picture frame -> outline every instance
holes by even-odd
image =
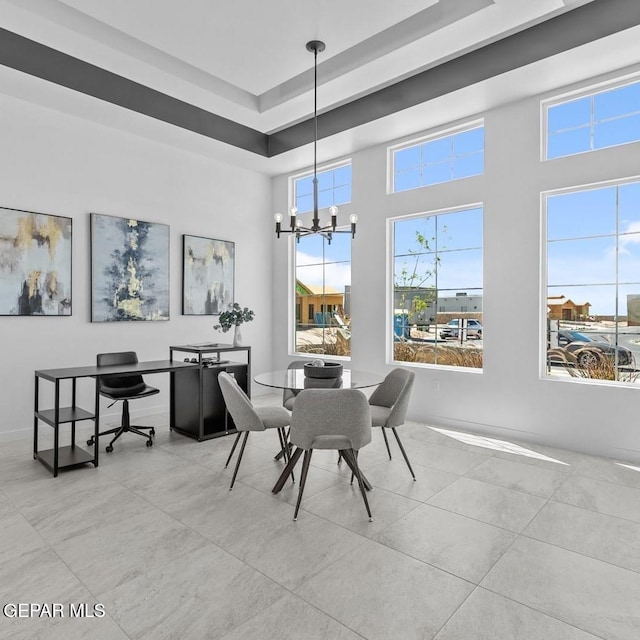
[[[72,219],[64,216],[0,207],[0,316],[72,316]]]
[[[170,232],[169,225],[129,218],[91,213],[91,322],[129,321],[164,321],[170,319],[170,272],[169,268]]]
[[[183,283],[182,315],[217,315],[224,311],[234,302],[235,266],[235,242],[198,236],[183,234],[183,262],[182,279]]]

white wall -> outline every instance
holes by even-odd
[[[230,333],[223,336],[212,329],[215,316],[181,316],[182,233],[235,241],[236,247],[235,300],[257,312],[255,321],[243,327],[243,341],[252,346],[255,371],[270,368],[271,346],[263,337],[271,334],[271,244],[264,239],[270,235],[270,182],[265,176],[175,149],[0,94],[0,206],[73,217],[73,317],[0,317],[0,340],[2,363],[0,370],[0,441],[33,429],[33,409],[34,369],[94,364],[96,352],[136,350],[141,360],[166,359],[169,345],[214,340],[230,342]],[[170,225],[171,319],[166,322],[90,323],[90,262],[89,229],[90,212],[131,217]],[[146,380],[161,389],[161,394],[135,403],[136,412],[168,409],[168,374],[158,374]],[[83,407],[92,409],[93,382],[79,382]],[[51,406],[53,385],[43,382],[41,397],[42,406]]]
[[[542,298],[540,276],[540,191],[640,174],[640,143],[544,163],[540,162],[540,96],[479,114],[469,113],[469,118],[485,117],[485,175],[397,194],[386,195],[387,144],[353,154],[353,210],[359,214],[358,232],[352,246],[352,368],[386,372],[393,366],[386,363],[387,218],[479,202],[484,203],[484,369],[482,373],[425,367],[416,368],[416,385],[410,407],[410,417],[427,423],[616,457],[640,462],[640,433],[637,418],[640,389],[541,380],[539,339]],[[287,249],[281,239],[274,252],[274,281],[280,284],[274,292],[274,365],[285,366],[287,361]],[[273,180],[273,210],[286,210],[287,180],[284,175]]]

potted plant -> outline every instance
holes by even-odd
[[[233,327],[234,333],[233,346],[237,346],[241,345],[241,335],[239,327],[243,323],[253,321],[255,313],[247,307],[242,308],[238,303],[229,304],[229,310],[222,312],[219,316],[219,323],[214,325],[213,329],[220,330],[225,333]]]

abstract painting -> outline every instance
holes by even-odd
[[[127,321],[152,321],[169,319],[169,225],[98,214],[91,214],[91,318],[92,322]]]
[[[0,208],[0,315],[71,316],[72,244],[72,222],[71,218],[5,208]]]
[[[234,270],[235,246],[233,242],[188,235],[183,235],[183,315],[211,315],[218,314],[227,309],[234,301]]]

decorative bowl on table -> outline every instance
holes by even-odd
[[[340,378],[343,373],[343,365],[338,362],[333,362],[317,360],[318,361],[309,362],[304,364],[304,374],[306,377],[323,379],[332,378]]]

